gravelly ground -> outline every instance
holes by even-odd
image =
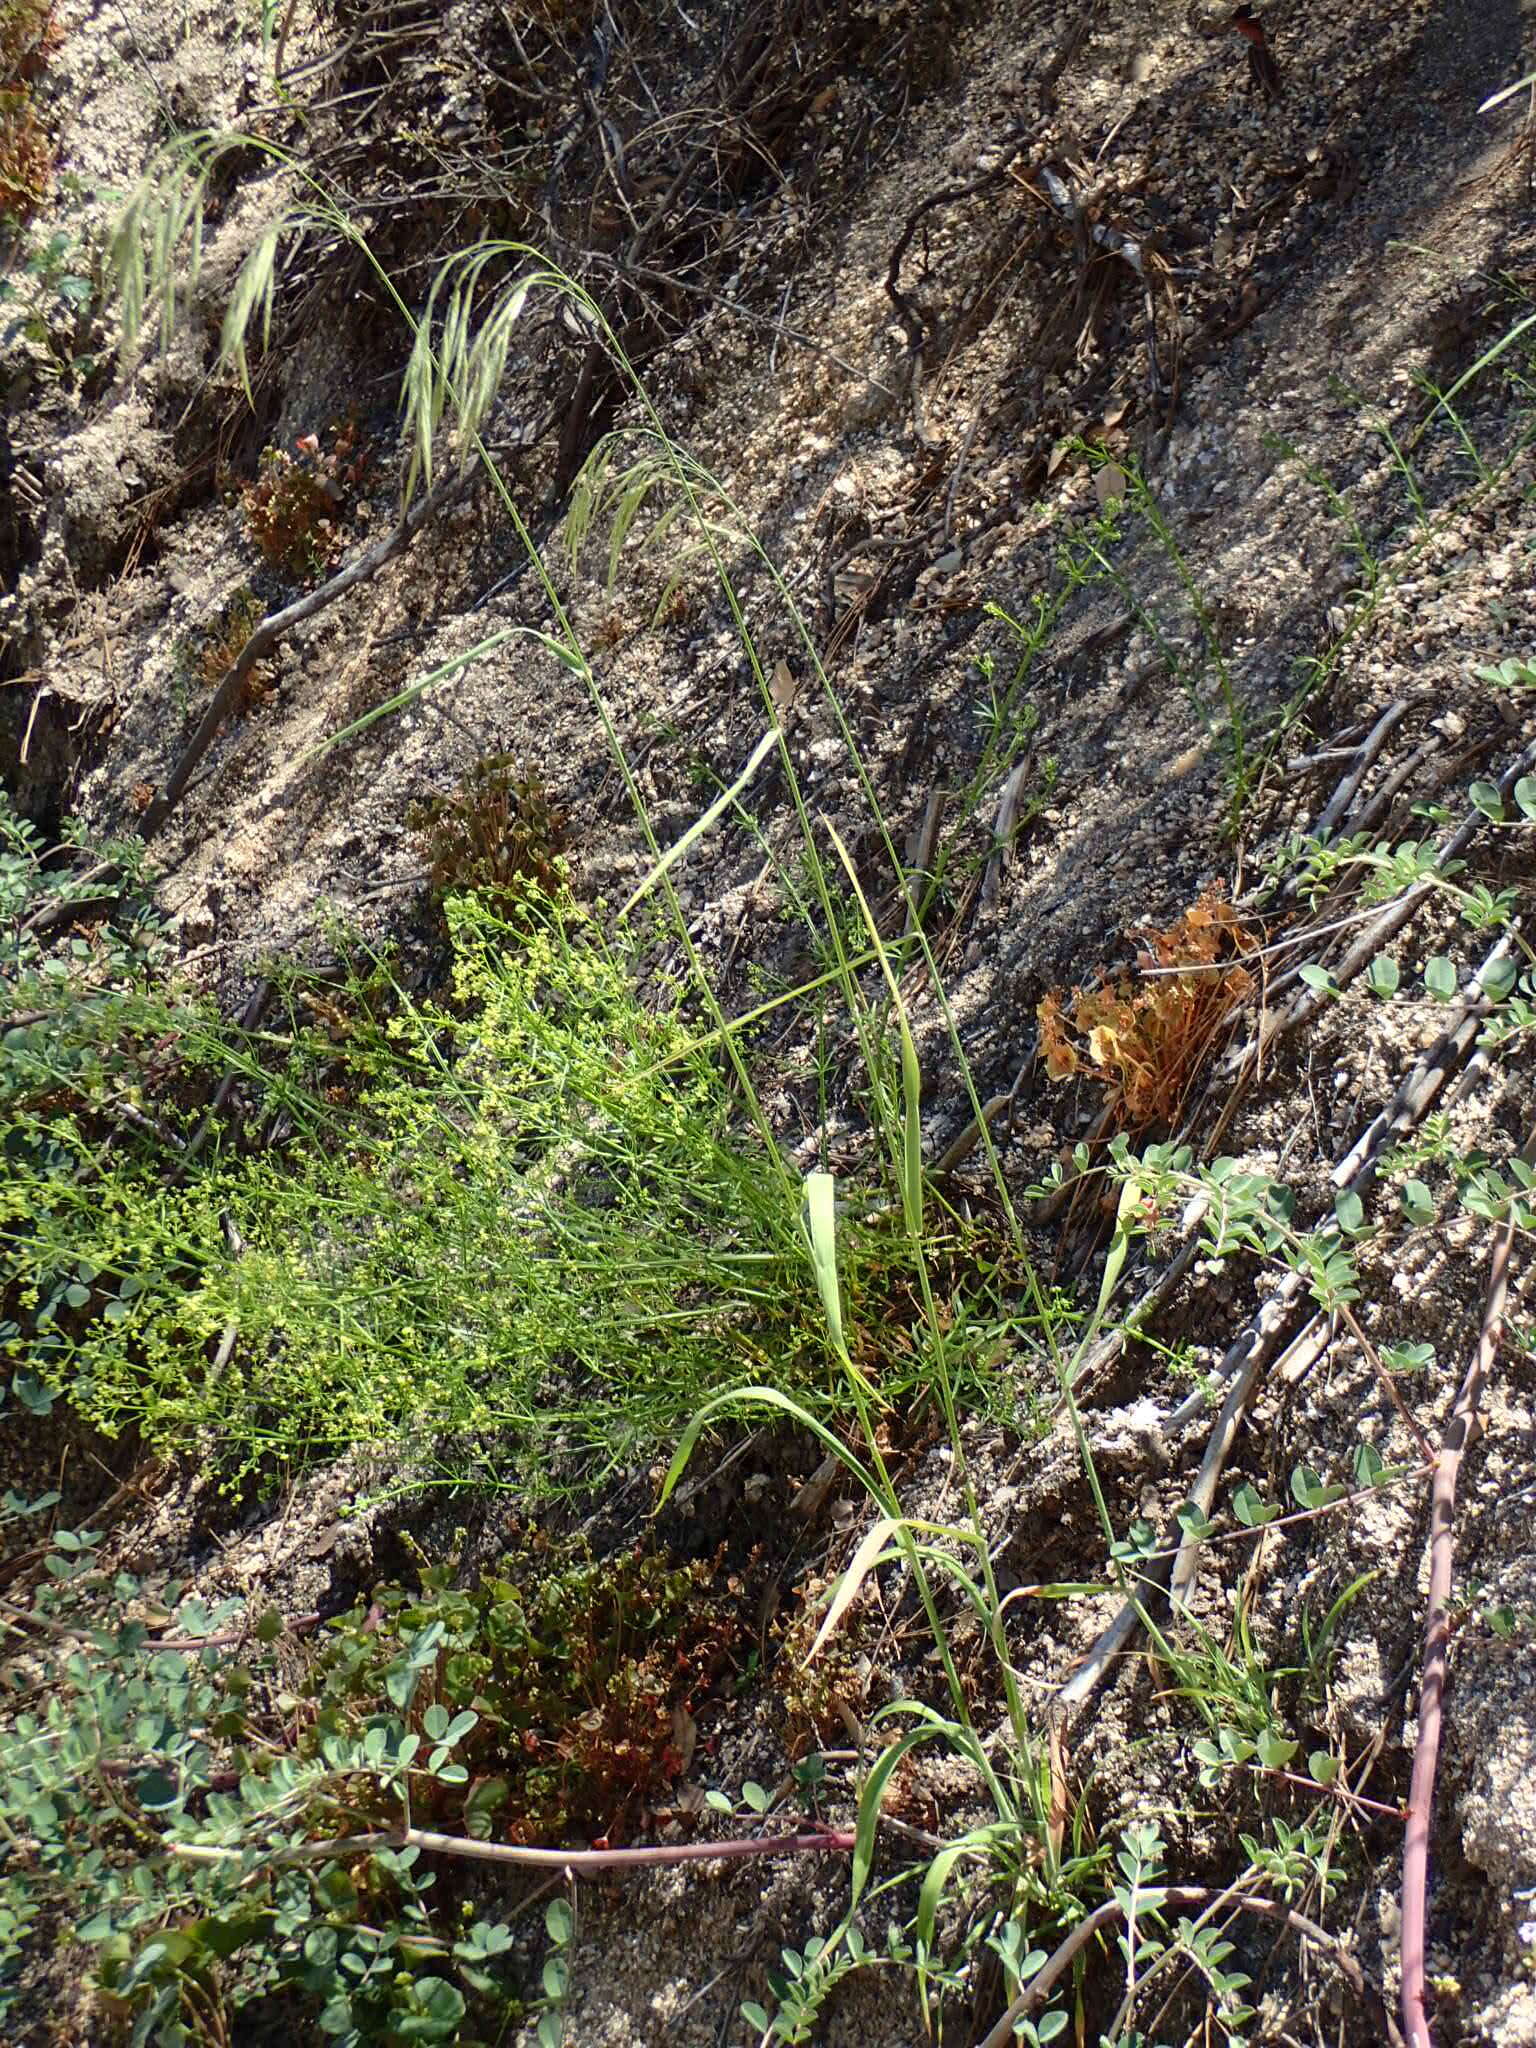
[[[1392,839],[1415,831],[1414,802],[1464,809],[1468,782],[1501,772],[1533,739],[1531,703],[1476,679],[1477,665],[1531,647],[1536,513],[1528,398],[1495,367],[1465,390],[1460,417],[1499,477],[1479,492],[1455,433],[1442,425],[1414,451],[1420,518],[1380,427],[1403,441],[1427,410],[1416,376],[1452,384],[1530,308],[1536,245],[1519,107],[1479,119],[1478,102],[1530,60],[1530,22],[1515,5],[1403,5],[1375,19],[1337,0],[1267,14],[1286,89],[1274,103],[1250,87],[1241,38],[1200,39],[1170,8],[996,4],[949,13],[950,68],[909,102],[850,72],[800,138],[820,182],[783,182],[742,256],[744,312],[714,303],[646,373],[665,417],[728,489],[806,613],[899,844],[945,789],[948,880],[934,932],[952,1007],[983,1096],[1014,1082],[1044,993],[1127,955],[1126,932],[1174,918],[1214,879],[1241,896],[1268,850],[1320,814],[1347,762],[1295,765],[1404,708],[1357,801],[1408,769],[1371,824]],[[576,886],[610,897],[644,869],[645,854],[580,681],[516,643],[318,765],[311,749],[362,710],[508,621],[546,622],[526,584],[486,597],[517,563],[510,534],[476,501],[283,647],[263,699],[224,733],[163,841],[163,900],[213,985],[235,997],[267,949],[318,949],[330,905],[375,933],[422,927],[408,804],[501,747],[540,773],[569,815]],[[194,319],[165,358],[83,402],[14,338],[6,352],[10,444],[43,502],[19,518],[6,762],[23,793],[115,828],[167,773],[198,705],[177,677],[177,644],[253,576],[237,516],[193,469],[212,441],[248,475],[259,443],[206,388],[208,322],[269,201],[255,185],[234,194],[214,237]],[[1456,1651],[1432,1916],[1442,2038],[1512,2048],[1536,2037],[1529,1939],[1536,1871],[1530,1635],[1505,1645],[1471,1620]],[[572,2040],[600,2044],[717,2042],[775,1949],[836,1918],[841,1877],[801,1866],[592,1890],[573,1956]],[[981,658],[1011,674],[1015,642],[984,604],[1024,618],[1098,499],[1074,435],[1143,468],[1202,600],[1250,732],[1263,733],[1298,686],[1298,660],[1329,658],[1328,681],[1262,781],[1235,847],[1227,829],[1228,765],[1135,607],[1190,661],[1202,640],[1173,563],[1132,520],[1103,580],[1068,603],[1024,693],[1036,724],[1010,737],[1038,803],[985,902],[976,888],[1005,772],[984,768]],[[665,567],[634,546],[608,591],[597,549],[562,582],[663,842],[751,752],[765,716],[723,607],[691,576],[676,617],[650,623]],[[1326,1726],[1356,1756],[1381,1741],[1370,1791],[1388,1802],[1405,1791],[1426,1512],[1417,1491],[1272,1539],[1250,1582],[1256,1627],[1279,1640],[1301,1605],[1374,1573],[1345,1616]],[[221,8],[129,5],[62,9],[63,162],[88,184],[128,185],[166,122],[242,119],[267,93],[258,50]],[[1475,938],[1428,910],[1403,940],[1405,994],[1385,1005],[1354,989],[1277,1048],[1221,1142],[1326,1205],[1328,1173],[1444,1022],[1409,970],[1442,949],[1473,966]],[[1437,1361],[1405,1394],[1432,1437],[1448,1409],[1482,1309],[1488,1230],[1450,1212],[1371,1269],[1360,1323],[1373,1345],[1430,1341]],[[1390,1460],[1413,1449],[1359,1344],[1346,1336],[1306,1375],[1265,1385],[1228,1472],[1282,1493],[1295,1460],[1340,1469],[1362,1433]],[[1465,1473],[1462,1566],[1495,1599],[1536,1606],[1534,1353],[1511,1344],[1489,1396],[1487,1434]],[[682,869],[683,899],[732,1008],[757,973],[797,967],[763,856],[794,841],[781,780],[752,793],[755,830],[725,826]],[[1169,1718],[1145,1669],[1132,1665],[1069,1739],[1104,1816],[1159,1806],[1186,1871],[1208,1867],[1221,1820],[1192,1800]],[[290,444],[367,391],[379,478],[354,532],[383,532],[394,475],[387,375],[402,353],[376,313],[310,324],[267,374],[261,432]],[[978,1482],[1019,1583],[1099,1568],[1076,1454],[984,1431],[971,1446]],[[1206,1426],[1166,1439],[1134,1404],[1172,1405],[1166,1355],[1145,1352],[1097,1389],[1091,1426],[1117,1513],[1164,1520],[1188,1489]],[[801,689],[783,715],[806,792],[877,874],[868,811],[772,591],[759,573],[745,595],[767,664],[788,657]],[[345,1473],[317,1500],[226,1550],[209,1580],[309,1603],[328,1572],[364,1573],[368,1556],[300,1555],[348,1487]],[[1256,2039],[1377,2039],[1320,1962],[1277,1951]],[[1396,1824],[1358,1821],[1347,1924],[1369,1976],[1395,1997]],[[1159,1338],[1209,1370],[1252,1307],[1252,1276],[1195,1270],[1158,1322]],[[1493,1058],[1449,1110],[1448,1153],[1518,1145],[1533,1109],[1520,1049]],[[1093,1105],[1034,1071],[1023,1086],[1003,1156],[1022,1187],[1080,1130]],[[916,2038],[905,1980],[875,1973],[838,1996],[815,2039],[892,2045]],[[1092,201],[1096,219],[1156,253],[1150,331],[1140,274],[1112,251],[1079,294],[1080,261],[1046,173]],[[1020,1668],[1054,1681],[1107,1615],[1087,1608],[1017,1624]],[[987,189],[935,208],[904,258],[902,287],[927,330],[919,371],[885,283],[890,254],[919,199],[996,172]],[[966,1120],[933,1007],[917,997],[935,1156]],[[781,1755],[768,1707],[723,1718],[718,1773],[769,1779]],[[451,110],[473,64],[479,15],[445,9],[437,83],[410,87]],[[543,329],[513,365],[500,426],[530,417],[563,343]],[[1472,871],[1528,897],[1531,853],[1512,832],[1478,841]],[[1385,572],[1379,606],[1353,610],[1362,567],[1335,491]],[[1224,1623],[1235,1570],[1207,1565],[1196,1611]],[[298,10],[291,63],[331,33]],[[965,1814],[965,1787],[933,1787],[946,1825]],[[1084,22],[1050,102],[1039,81]],[[792,1086],[784,1091],[786,1137],[810,1135]],[[722,1484],[700,1512],[728,1520],[741,1496]],[[1003,142],[1028,118],[1033,141],[1007,170]],[[1516,1330],[1533,1327],[1528,1280],[1517,1270]]]

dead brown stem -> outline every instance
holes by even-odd
[[[1514,1225],[1508,1222],[1495,1240],[1480,1336],[1447,1425],[1434,1472],[1431,1493],[1430,1567],[1418,1731],[1411,1778],[1403,1860],[1401,1919],[1401,2008],[1410,2048],[1434,2048],[1427,2011],[1425,1969],[1428,1861],[1450,1629],[1449,1600],[1453,1572],[1455,1495],[1461,1460],[1477,1430],[1480,1397],[1502,1335]]]
[[[168,820],[221,727],[242,698],[252,669],[296,626],[323,611],[354,587],[370,578],[412,541],[417,533],[466,486],[467,472],[459,468],[421,496],[386,537],[356,556],[322,584],[259,623],[216,688],[193,737],[139,822],[138,835],[145,843],[155,837]],[[82,915],[83,906],[77,895],[38,912],[24,928],[29,935],[46,933]],[[104,894],[122,873],[113,863],[97,863],[80,878],[78,889],[101,887]]]
[[[466,474],[457,469],[418,499],[389,534],[372,547],[361,552],[327,581],[260,622],[217,687],[194,736],[174,766],[164,787],[145,811],[138,832],[146,843],[158,834],[183,795],[191,776],[239,699],[252,669],[292,628],[323,611],[357,585],[371,578],[410,541],[465,485]]]
[[[560,1850],[486,1842],[409,1827],[394,1830],[302,1843],[281,1851],[269,1860],[274,1864],[310,1863],[409,1847],[465,1859],[576,1873],[627,1870],[696,1861],[739,1860],[783,1853],[851,1853],[855,1843],[853,1830],[819,1829],[784,1835],[622,1849]],[[207,1845],[170,1843],[169,1852],[188,1861],[238,1861],[241,1851]]]
[[[1101,1931],[1124,1917],[1124,1907],[1113,1899],[1087,1916],[1055,1950],[976,2048],[1010,2048],[1015,2039],[1015,2023],[1038,2008],[1084,1947]],[[1235,1891],[1225,1895],[1208,1887],[1157,1887],[1165,1904],[1178,1907],[1200,1906],[1223,1899],[1235,1909],[1284,1923],[1330,1955],[1362,2001],[1369,1997],[1369,1988],[1359,1963],[1337,1939],[1309,1918],[1272,1900],[1250,1897]]]

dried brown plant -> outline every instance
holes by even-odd
[[[1190,1089],[1230,1016],[1255,993],[1258,942],[1215,884],[1204,891],[1196,904],[1167,927],[1134,932],[1142,947],[1134,973],[1102,974],[1096,982],[1067,994],[1053,989],[1038,1006],[1042,1053],[1050,1076],[1059,1081],[1082,1073],[1102,1083],[1115,1127],[1136,1130],[1175,1126]]]

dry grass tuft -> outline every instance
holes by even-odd
[[[1042,1053],[1053,1080],[1086,1073],[1106,1088],[1111,1119],[1117,1128],[1139,1130],[1176,1124],[1192,1083],[1231,1014],[1256,992],[1257,978],[1252,964],[1259,946],[1216,884],[1171,926],[1134,933],[1141,943],[1137,974],[1107,975],[1068,996],[1055,989],[1038,1006]]]

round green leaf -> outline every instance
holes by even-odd
[[[1233,1510],[1239,1521],[1249,1528],[1258,1528],[1275,1519],[1280,1511],[1278,1507],[1267,1505],[1252,1485],[1244,1484],[1237,1491],[1233,1499]]]
[[[337,1930],[327,1925],[321,1925],[311,1929],[305,1938],[303,1949],[305,1961],[317,1969],[328,1970],[334,1966],[339,1945]]]
[[[135,1791],[139,1804],[148,1811],[166,1810],[176,1805],[179,1798],[179,1789],[176,1783],[166,1772],[157,1769],[148,1771],[137,1780]]]
[[[1358,1487],[1374,1487],[1378,1482],[1385,1468],[1380,1454],[1371,1443],[1363,1442],[1356,1446],[1353,1463],[1354,1475]]]
[[[1518,965],[1513,959],[1499,958],[1488,962],[1480,974],[1479,979],[1483,991],[1494,1001],[1503,1001],[1514,991],[1518,977]]]
[[[1399,989],[1401,977],[1399,964],[1393,956],[1383,953],[1374,957],[1367,971],[1367,981],[1373,992],[1384,999],[1391,997]]]
[[[563,1898],[552,1900],[546,1908],[545,1917],[546,1932],[550,1940],[559,1945],[568,1944],[574,1929],[574,1919],[570,1903]]]
[[[441,1977],[430,1976],[419,1979],[414,1992],[415,2003],[422,2015],[437,2025],[456,2026],[465,2014],[466,2006],[463,1996],[451,1982]],[[435,2035],[418,2035],[418,2038],[443,2038]]]
[[[34,1372],[23,1368],[14,1375],[10,1388],[18,1400],[33,1416],[46,1417],[51,1414],[55,1396]]]

